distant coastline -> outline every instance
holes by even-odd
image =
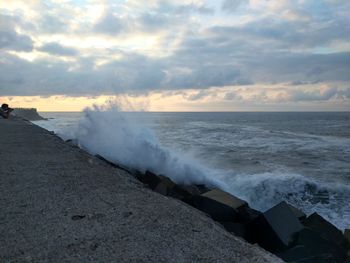
[[[46,119],[39,115],[36,108],[15,108],[13,112],[17,117],[20,117],[25,119],[31,121],[45,120]]]

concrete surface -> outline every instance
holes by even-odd
[[[242,262],[280,262],[279,259],[258,247],[249,244],[227,232],[220,226],[200,212],[176,200],[154,193],[128,174],[111,166],[79,149],[73,147],[46,131],[25,121],[14,119],[10,120],[0,119],[0,262]]]

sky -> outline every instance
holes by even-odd
[[[124,110],[169,111],[350,111],[350,1],[346,0],[131,0],[79,0],[75,1],[61,0],[5,0],[0,2],[0,103],[6,102],[15,107],[35,107],[42,111],[78,111],[95,103],[102,104],[107,101],[120,101]]]

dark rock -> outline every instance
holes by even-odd
[[[179,199],[183,201],[186,199],[190,199],[193,196],[197,194],[193,194],[193,188],[192,190],[190,189],[189,191],[188,187],[179,185],[177,185],[169,191],[168,195],[175,198]]]
[[[290,208],[294,214],[301,222],[305,220],[307,216],[306,215],[304,212],[299,209],[295,207],[290,204],[287,203],[287,204]]]
[[[198,188],[201,194],[205,193],[211,190],[211,189],[206,186],[207,185],[201,184],[196,184],[195,186]]]
[[[160,177],[153,173],[149,171],[146,171],[145,174],[144,174],[138,178],[139,180],[145,184],[146,184],[153,190],[161,181]]]
[[[346,238],[349,243],[350,243],[350,229],[345,229],[344,233],[344,237]]]
[[[220,222],[228,232],[235,234],[237,236],[241,237],[245,239],[246,237],[246,229],[244,225],[245,224],[230,222]]]
[[[300,231],[297,235],[296,244],[299,245],[304,246],[310,254],[315,255],[327,254],[331,254],[334,262],[343,262],[346,258],[346,251],[335,243],[332,242],[324,238],[318,233],[311,229],[306,227]]]
[[[319,235],[325,239],[330,241],[336,244],[342,248],[346,250],[350,247],[349,244],[348,240],[344,237],[343,233],[337,228],[322,217],[316,213],[314,213],[308,217],[307,218],[304,222],[304,225],[316,232],[320,234]]]
[[[183,189],[188,192],[192,195],[198,195],[202,194],[202,193],[199,188],[195,185],[190,185],[186,186],[182,186]]]
[[[262,213],[258,211],[247,206],[244,206],[237,209],[237,210],[239,214],[240,220],[240,222],[247,224],[248,224],[260,216]]]
[[[265,212],[251,223],[249,225],[252,241],[256,242],[264,248],[272,252],[280,251],[287,248],[294,241],[294,237],[296,233],[300,231],[303,227],[295,216],[286,202],[282,202],[270,209]]]
[[[276,255],[284,260],[284,261],[289,262],[302,262],[309,263],[316,262],[314,263],[329,262],[334,262],[336,261],[332,260],[332,255],[328,253],[323,253],[316,255],[312,254],[305,246],[301,246],[299,245],[295,247],[294,247],[282,252],[278,253],[276,253]]]
[[[193,196],[190,198],[185,199],[184,201],[201,211],[207,214],[217,221],[232,221],[237,220],[239,215],[237,211],[233,208],[224,204],[204,196],[198,195],[200,196]]]
[[[219,189],[216,189],[212,190],[201,195],[207,197],[214,200],[231,207],[235,209],[246,206],[248,205],[246,201],[239,199],[239,198],[232,195]]]
[[[153,190],[158,193],[166,196],[167,194],[168,196],[168,189],[166,185],[167,184],[165,184],[162,182],[158,184]]]

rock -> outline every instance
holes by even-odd
[[[184,201],[201,211],[207,214],[217,221],[226,221],[224,222],[237,220],[239,215],[237,211],[233,208],[229,206],[212,199],[201,195],[197,196],[193,196],[190,198],[185,199]]]
[[[23,118],[27,120],[32,121],[45,120],[45,118],[44,118],[38,114],[37,109],[33,108],[15,108],[13,112],[16,116]]]
[[[348,241],[350,244],[350,229],[345,229],[344,234],[345,237]]]
[[[145,174],[142,175],[137,178],[143,183],[148,185],[152,190],[155,189],[158,184],[162,182],[161,181],[160,177],[153,173],[149,171],[146,171]]]
[[[307,218],[304,222],[304,225],[316,232],[322,237],[327,240],[336,244],[342,248],[346,250],[350,247],[348,241],[344,236],[341,231],[322,217],[316,213],[314,213],[308,217]]]
[[[304,246],[299,245],[279,253],[276,253],[276,255],[284,260],[284,261],[289,262],[302,262],[309,263],[313,262],[317,263],[326,262],[334,262],[330,259],[332,259],[332,255],[328,253],[322,253],[318,255],[314,255]]]
[[[165,176],[161,175],[160,175],[157,177],[161,180],[160,181],[153,190],[163,195],[168,195],[176,185],[171,179]]]
[[[216,189],[212,190],[201,195],[207,197],[214,200],[231,207],[235,209],[246,206],[248,205],[246,201],[239,199],[239,198],[232,195],[219,189]]]
[[[201,194],[202,194],[211,190],[211,189],[206,186],[207,185],[201,184],[197,184],[195,185],[199,190]]]
[[[171,191],[167,194],[170,196],[181,200],[187,202],[184,200],[188,199],[191,199],[193,196],[198,195],[199,191],[196,187],[197,186],[188,186],[176,185],[175,187],[171,189]]]
[[[260,216],[262,213],[256,210],[251,208],[248,206],[244,206],[237,209],[237,210],[239,214],[240,220],[240,222],[247,224],[248,224]]]
[[[288,203],[287,204],[290,208],[294,214],[301,222],[306,219],[307,216],[306,215],[304,212]]]
[[[199,188],[195,185],[190,185],[186,186],[182,186],[183,189],[188,192],[192,195],[198,195],[202,194],[202,193]]]
[[[245,239],[246,239],[246,233],[247,235],[246,229],[244,225],[245,224],[230,222],[220,222],[227,231]]]
[[[282,202],[270,209],[265,212],[256,219],[249,225],[252,241],[256,242],[264,248],[272,252],[280,251],[287,248],[294,240],[294,235],[302,229],[303,227],[290,208],[286,202]]]
[[[304,246],[310,254],[314,255],[331,254],[334,262],[343,262],[346,258],[346,251],[335,243],[332,242],[322,237],[320,234],[309,228],[306,227],[300,231],[297,235],[296,244],[299,245]]]

